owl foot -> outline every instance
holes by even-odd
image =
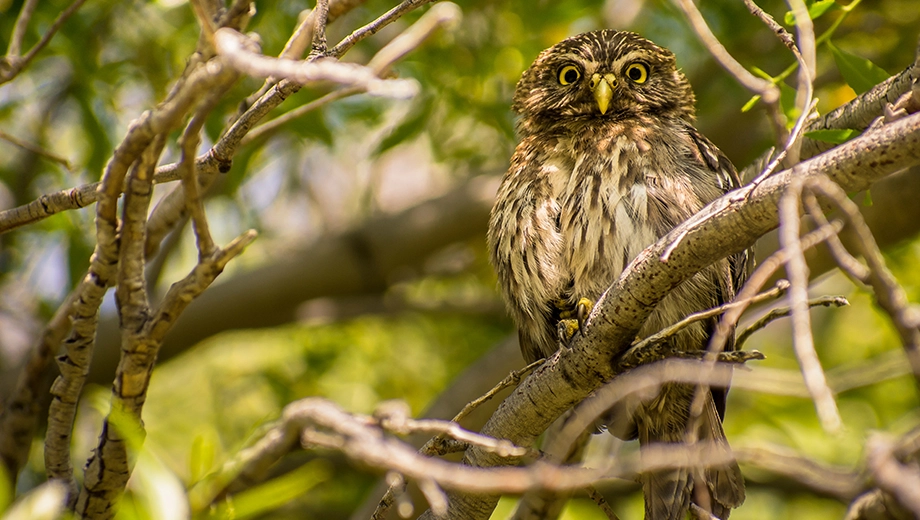
[[[575,335],[579,332],[580,328],[577,319],[560,319],[557,324],[557,333],[559,342],[564,346],[568,346]]]
[[[567,346],[577,332],[583,331],[585,320],[593,308],[594,302],[587,298],[581,298],[572,309],[561,311],[557,330],[560,342]]]

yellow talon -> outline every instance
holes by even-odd
[[[578,330],[583,332],[585,319],[587,318],[593,308],[594,302],[589,299],[582,297],[576,305],[575,311],[577,322]]]
[[[559,315],[561,319],[558,323],[558,331],[559,339],[563,344],[567,345],[575,335],[584,329],[584,324],[593,307],[594,302],[587,298],[580,298],[574,307],[569,307],[566,301],[555,301],[557,308],[562,309]]]
[[[573,337],[579,332],[579,325],[577,320],[573,319],[563,319],[558,322],[557,329],[559,340],[563,345],[568,345]]]

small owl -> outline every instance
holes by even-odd
[[[542,52],[518,82],[512,108],[520,115],[518,126],[519,142],[491,213],[488,238],[490,254],[506,304],[517,325],[522,353],[528,362],[554,354],[560,344],[556,328],[561,318],[575,316],[584,299],[595,302],[639,253],[718,196],[741,185],[737,171],[720,150],[694,128],[694,94],[685,76],[677,69],[673,53],[633,33],[601,29],[570,38]],[[652,472],[642,478],[648,520],[675,520],[685,518],[691,502],[724,520],[744,499],[743,479],[736,464],[706,468],[695,476],[687,468]],[[643,338],[695,312],[729,302],[750,268],[746,252],[717,263],[684,282],[659,303],[638,334]],[[666,383],[657,397],[633,407],[612,410],[606,426],[619,438],[640,440],[641,445],[681,442],[685,435],[694,386]],[[726,444],[721,422],[725,404],[725,389],[711,389],[698,438]],[[705,349],[716,322],[712,320],[689,327],[672,339],[674,351],[695,351]]]

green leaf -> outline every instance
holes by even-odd
[[[759,95],[754,95],[741,109],[741,113],[745,113],[751,110],[762,97]]]
[[[422,132],[427,126],[429,120],[434,109],[434,100],[431,95],[421,96],[415,100],[412,108],[403,121],[398,124],[381,142],[373,154],[377,156],[397,145],[413,138]]]
[[[782,82],[779,83],[780,91],[780,105],[784,115],[786,118],[786,125],[789,129],[793,126],[799,115],[800,111],[795,102],[796,100],[796,90]]]
[[[836,0],[818,0],[809,6],[808,11],[809,15],[813,21],[818,18],[836,6]]]
[[[817,130],[805,133],[805,137],[835,144],[841,144],[859,135],[862,131],[851,129],[825,129],[823,130]]]
[[[809,17],[813,20],[818,18],[836,6],[836,0],[819,0],[807,2]],[[787,11],[784,16],[784,20],[785,24],[790,26],[795,25],[795,18],[792,11]]]
[[[829,41],[827,43],[833,55],[838,68],[847,84],[858,94],[862,94],[890,77],[888,73],[867,59],[855,55],[838,48]]]
[[[752,66],[751,71],[756,75],[762,77],[762,78],[772,82],[775,79],[770,74],[756,66]]]

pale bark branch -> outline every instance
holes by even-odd
[[[244,73],[258,77],[271,77],[288,79],[302,85],[325,81],[348,87],[357,87],[371,95],[405,99],[414,96],[418,90],[418,84],[413,80],[391,79],[381,79],[368,68],[357,64],[339,62],[335,60],[321,58],[306,62],[281,58],[271,58],[259,54],[253,42],[240,33],[228,28],[222,28],[215,32],[215,43],[218,53],[226,58],[231,66]]]
[[[832,497],[843,503],[849,503],[865,488],[865,481],[855,471],[840,467],[830,466],[794,452],[787,448],[769,445],[757,445],[750,447],[737,447],[733,450],[736,458],[740,463],[768,473],[774,479],[783,479],[805,487],[815,494]]]
[[[231,259],[239,255],[256,236],[255,232],[250,230],[199,263],[188,276],[171,287],[160,305],[142,325],[142,329],[126,341],[126,348],[119,363],[112,398],[112,410],[104,421],[102,433],[97,446],[85,469],[84,485],[76,505],[77,516],[92,518],[111,518],[114,513],[114,507],[123,490],[131,471],[127,458],[125,432],[119,431],[118,427],[123,427],[124,421],[116,421],[112,417],[123,416],[137,424],[136,435],[143,435],[140,416],[158,350],[167,331],[189,303],[208,288]]]

